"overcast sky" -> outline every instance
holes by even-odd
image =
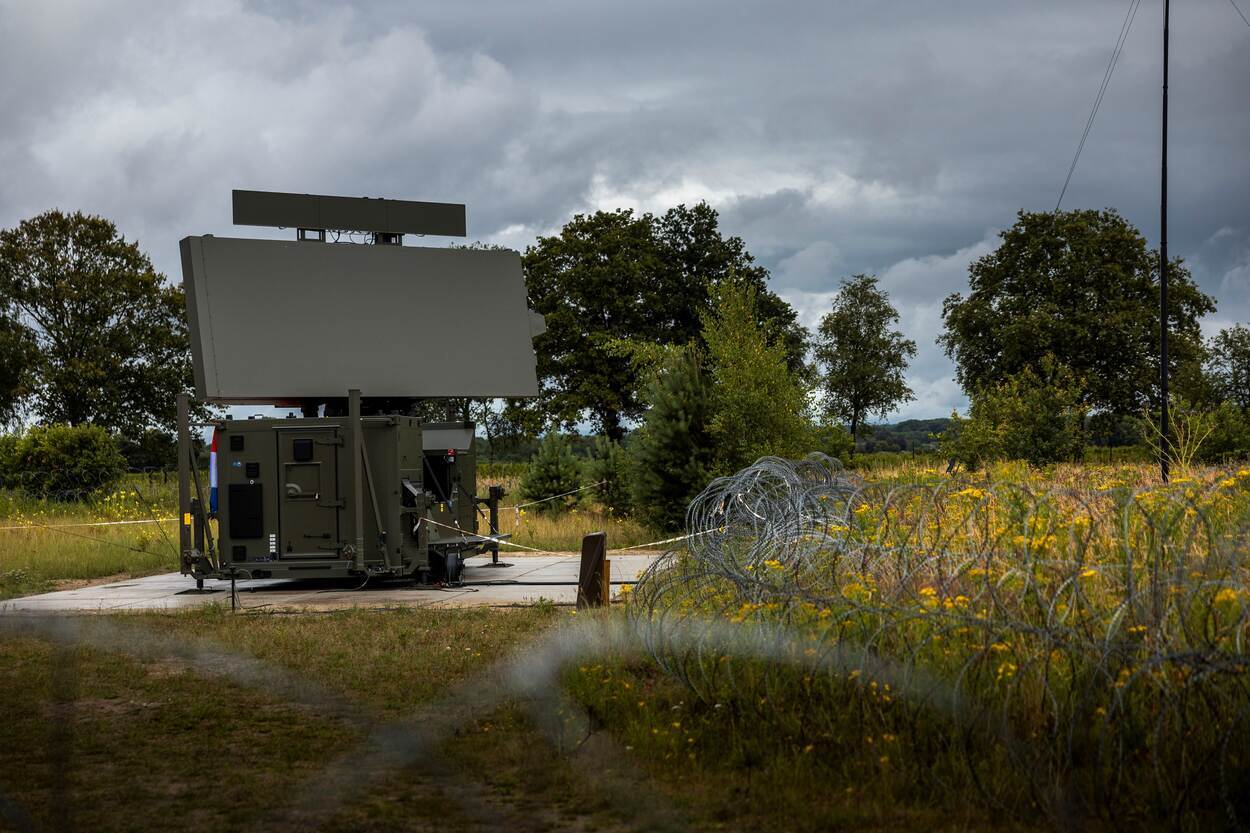
[[[579,212],[626,207],[655,211],[705,198],[773,275],[772,284],[814,326],[843,277],[876,272],[902,313],[904,330],[920,347],[909,377],[917,398],[891,418],[940,416],[965,403],[938,346],[941,299],[966,287],[968,263],[991,249],[1018,209],[1052,209],[1129,4],[1127,0],[936,2],[687,2],[554,0],[332,4],[308,2],[78,2],[0,0],[0,227],[53,207],[103,214],[148,251],[161,271],[179,280],[177,241],[187,234],[229,234],[232,187],[465,202],[472,238],[523,247]],[[1170,245],[1219,303],[1208,330],[1250,318],[1250,30],[1228,0],[1173,4]],[[1064,208],[1115,207],[1157,244],[1161,0],[1145,0],[1064,202]]]

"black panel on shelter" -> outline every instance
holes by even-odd
[[[313,439],[295,439],[293,442],[292,455],[295,462],[308,462],[313,460],[314,452]]]
[[[264,536],[262,485],[257,483],[228,484],[228,508],[230,537],[234,539],[258,539]]]

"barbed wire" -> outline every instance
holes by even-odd
[[[1058,820],[1072,814],[1122,818],[1145,793],[1156,806],[1222,807],[1235,827],[1250,807],[1224,776],[1248,774],[1236,751],[1250,738],[1244,718],[1250,709],[1247,570],[1250,563],[1245,506],[1226,497],[1241,482],[1237,477],[1164,489],[1057,490],[1016,484],[869,485],[828,458],[818,456],[797,462],[769,458],[710,485],[689,507],[686,552],[665,555],[643,575],[632,596],[631,615],[649,638],[653,660],[708,703],[757,696],[793,678],[793,665],[783,662],[749,672],[722,662],[720,638],[675,645],[646,624],[695,617],[746,623],[772,622],[813,635],[825,653],[858,644],[864,659],[891,657],[912,675],[938,679],[993,725],[992,737],[1029,737],[1030,743],[970,745],[967,733],[984,733],[986,722],[916,720],[882,707],[883,690],[841,676],[826,680],[825,699],[801,728],[779,713],[764,719],[811,737],[844,729],[843,709],[868,709],[881,716],[874,730],[911,738],[912,748],[964,749],[963,775],[993,807],[1034,806]],[[996,779],[992,790],[979,777],[997,756],[1006,756],[1022,777]]]
[[[499,507],[499,511],[511,510],[519,512],[521,510],[528,507],[545,503],[561,498],[592,489],[605,484],[607,480],[602,480],[595,483],[585,485],[575,489],[558,494],[519,504]]]
[[[456,725],[515,696],[547,716],[534,722],[557,739],[577,713],[559,687],[560,669],[586,656],[646,655],[709,707],[727,703],[786,703],[787,692],[802,691],[803,709],[759,706],[757,731],[797,739],[839,737],[846,748],[849,714],[862,734],[895,735],[912,750],[917,782],[979,801],[1012,817],[1042,811],[1058,824],[1099,817],[1110,821],[1187,816],[1238,828],[1250,809],[1249,771],[1242,752],[1250,738],[1250,658],[1246,651],[1250,520],[1246,511],[1250,474],[1154,489],[1059,489],[1020,483],[869,484],[824,456],[795,462],[769,458],[710,485],[689,507],[687,533],[641,577],[625,617],[578,618],[491,672],[508,684],[474,689],[492,694],[464,702],[438,727],[416,717],[372,728],[367,742],[335,763],[301,795],[317,800],[275,811],[305,815],[308,807],[328,810],[349,800],[356,777],[438,757],[438,743]],[[127,640],[93,621],[90,627],[0,616],[0,630],[113,650],[184,651],[201,673],[215,673],[221,663],[195,649],[150,639],[154,628],[138,626]],[[267,690],[274,682],[253,659],[243,676]],[[278,693],[297,698],[299,685],[284,683]]]

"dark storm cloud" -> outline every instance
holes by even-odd
[[[0,167],[0,226],[55,205],[104,213],[141,240],[162,269],[177,275],[176,240],[190,232],[228,233],[228,191],[235,186],[465,201],[473,235],[522,247],[579,211],[626,206],[657,211],[706,198],[774,275],[774,285],[814,325],[843,276],[878,272],[921,350],[910,375],[918,397],[901,415],[937,415],[962,402],[948,363],[936,346],[942,297],[965,287],[967,263],[988,251],[1018,209],[1052,208],[1128,2],[907,2],[634,3],[530,2],[314,4],[302,2],[39,4],[0,0]],[[1178,5],[1173,14],[1172,246],[1222,304],[1207,326],[1250,318],[1250,115],[1244,92],[1250,77],[1250,32],[1227,2]],[[1160,4],[1142,6],[1064,207],[1114,207],[1156,239]]]

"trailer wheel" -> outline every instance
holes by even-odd
[[[204,578],[196,578],[196,589],[202,591],[204,588]]]
[[[460,584],[463,567],[463,563],[459,553],[455,552],[447,552],[444,557],[446,577],[447,584]]]

